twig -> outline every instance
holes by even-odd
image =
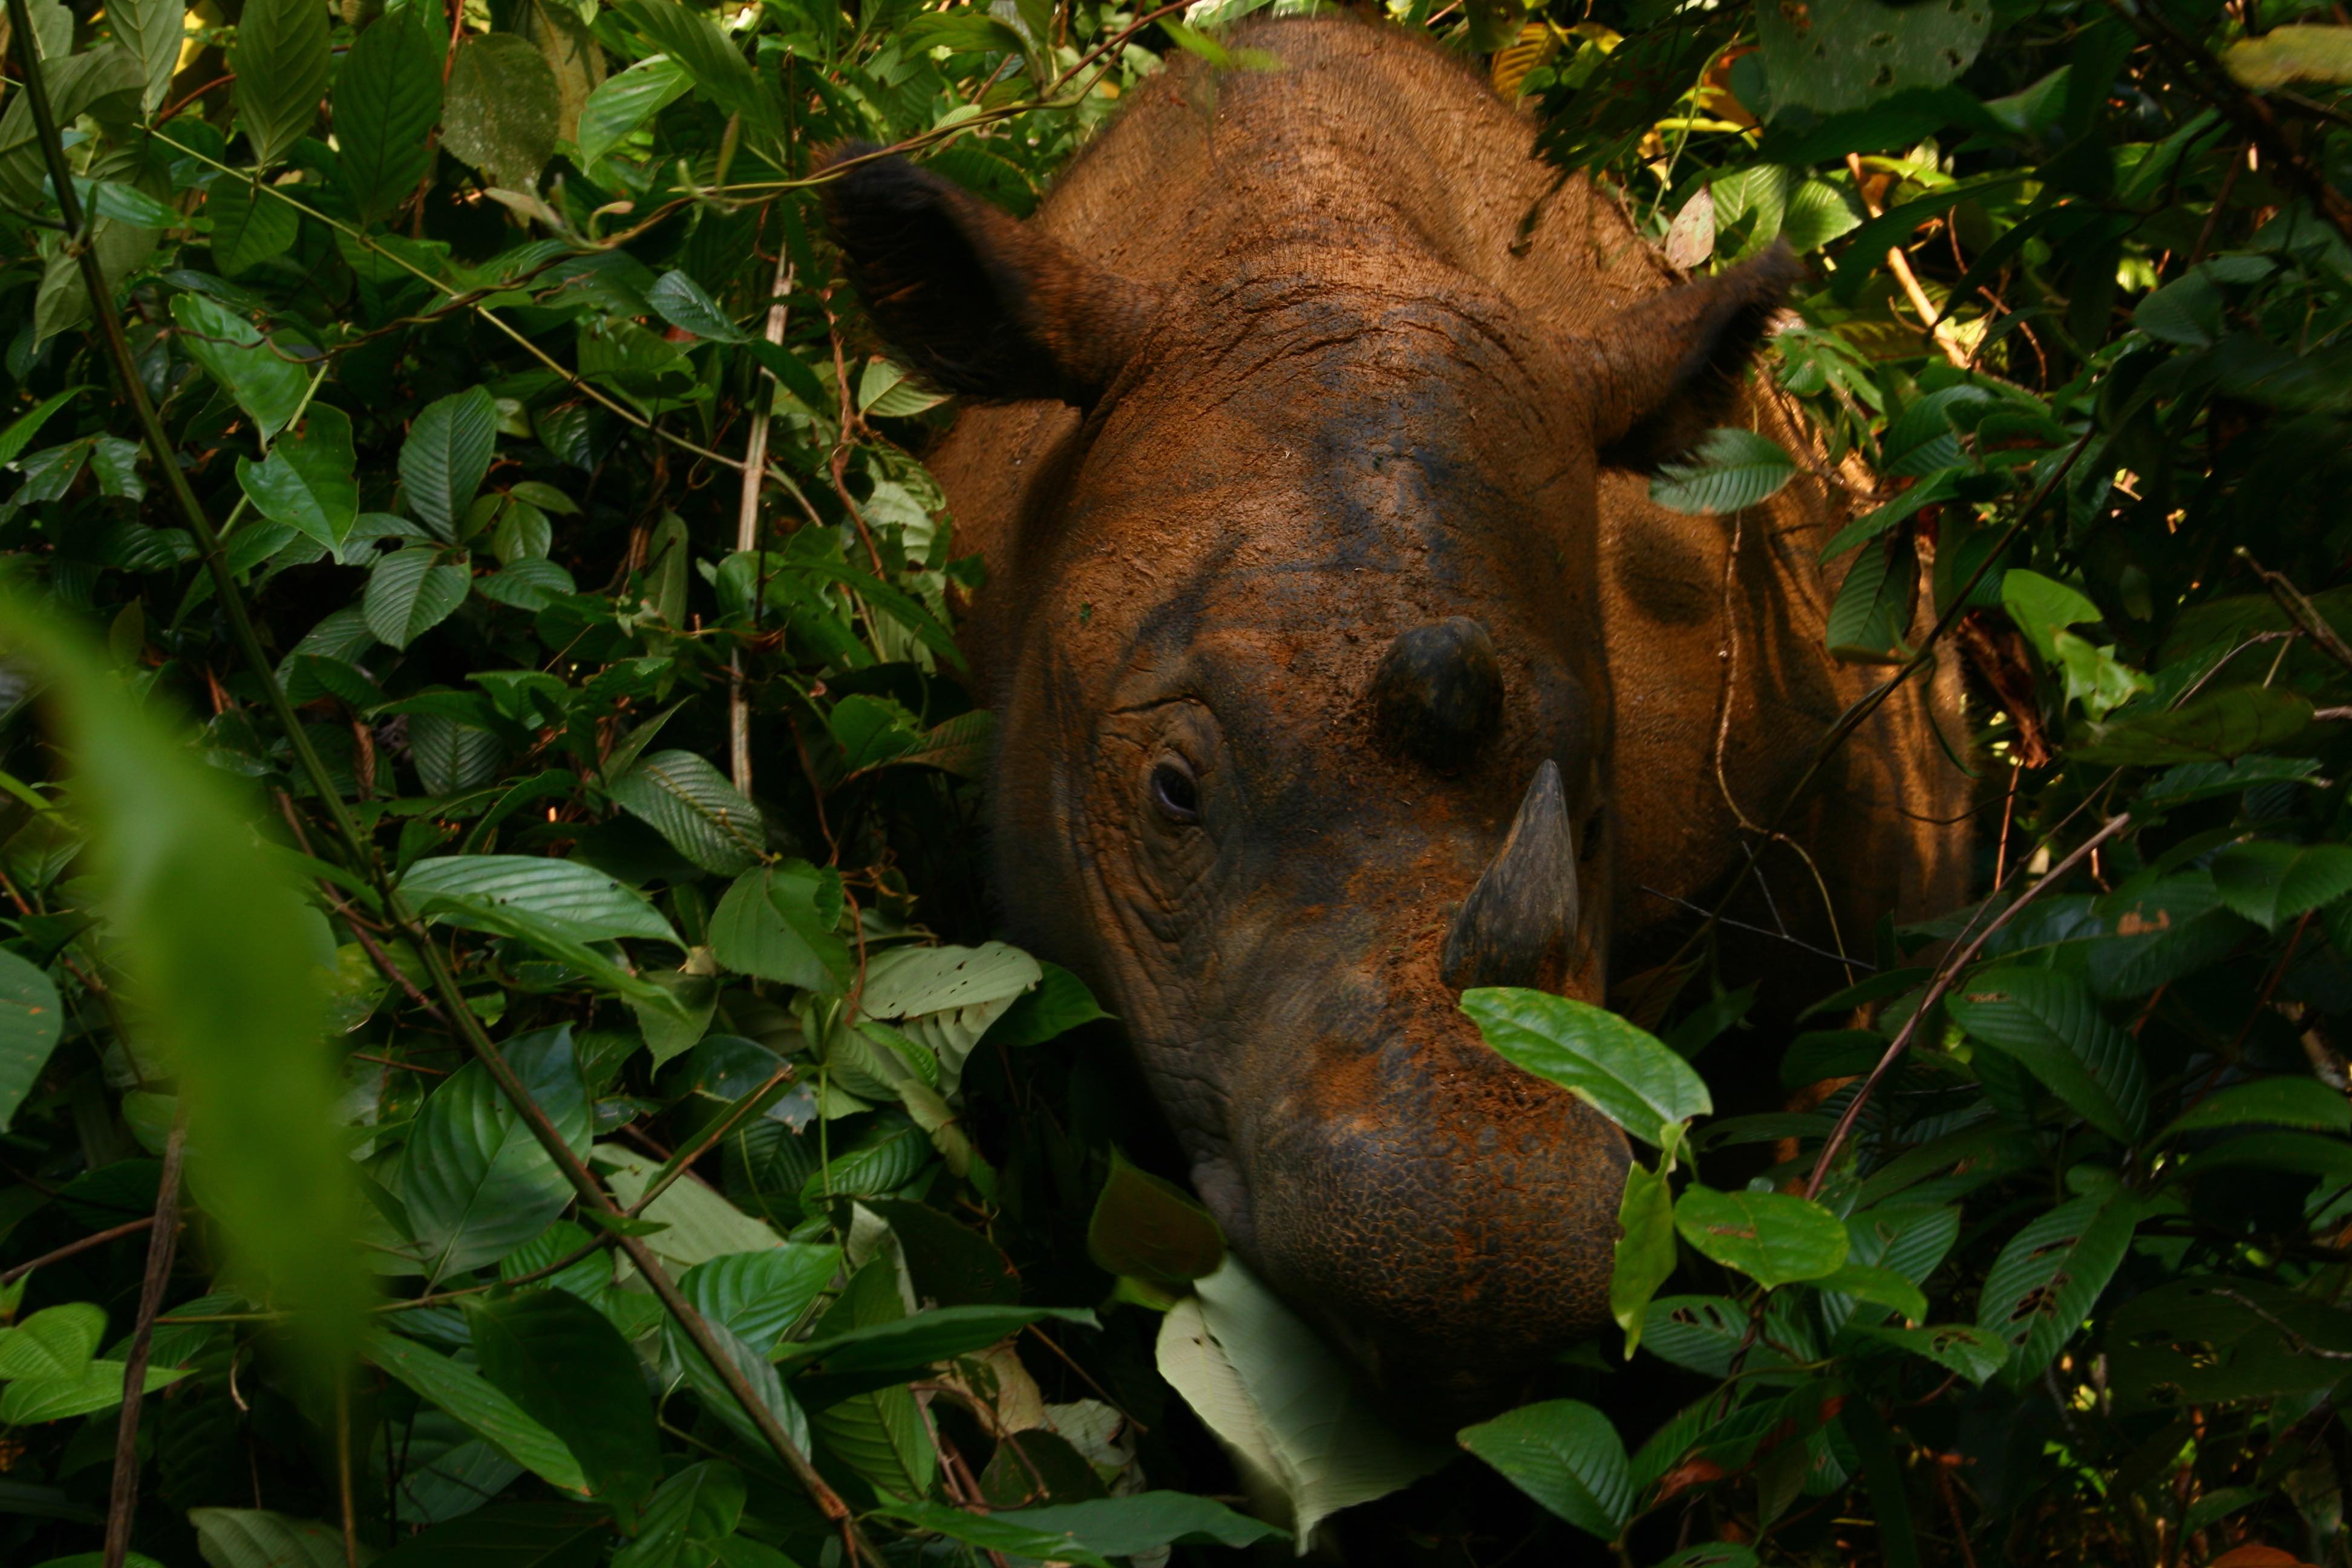
[[[749,552],[758,548],[760,536],[759,480],[765,467],[773,395],[768,384],[772,376],[763,369],[754,369],[755,395],[744,457],[738,519],[737,552]],[[740,646],[730,652],[729,725],[732,781],[738,793],[749,797],[751,788],[748,695],[742,678]],[[789,245],[780,233],[777,244],[777,263],[762,333],[768,344],[782,347],[789,318],[786,300],[793,281]],[[765,595],[763,590],[754,600],[753,615],[756,626]]]
[[[88,1236],[26,1262],[0,1272],[0,1286],[8,1285],[38,1268],[147,1229],[155,1223],[155,1215],[150,1215]]]
[[[2312,638],[2321,649],[2348,669],[2352,669],[2352,649],[2294,584],[2282,574],[2264,568],[2242,544],[2233,551],[2253,571],[2293,622]]]
[[[137,1503],[140,1475],[137,1436],[154,1326],[172,1268],[179,1225],[180,1184],[186,1133],[184,1109],[174,1120],[165,1146],[153,1224],[131,1344],[124,1367],[122,1401],[118,1422],[103,1561],[105,1568],[121,1568],[127,1557]],[[12,10],[21,6],[24,0],[12,0]]]
[[[1969,359],[1950,339],[1951,330],[1923,289],[1901,244],[1890,245],[1884,259],[1921,320],[1926,330],[1950,363],[1960,369],[1968,368]],[[1845,161],[1855,183],[1856,193],[1873,219],[1882,216],[1880,204],[1868,196],[1859,154],[1849,153]]]
[[[1835,1155],[1842,1148],[1878,1085],[1908,1049],[1918,1029],[1987,942],[2044,892],[2060,884],[2066,874],[2087,858],[2098,846],[2122,831],[2131,820],[2127,811],[2112,817],[1992,921],[1969,944],[1944,963],[1919,1004],[1846,1107],[1816,1160],[1804,1194],[1808,1199],[1817,1197]]]

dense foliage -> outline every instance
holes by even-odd
[[[1637,1141],[1613,1293],[1624,1336],[1568,1354],[1528,1405],[1437,1448],[1389,1432],[1333,1356],[1241,1270],[1185,1194],[1112,1026],[1072,977],[994,941],[975,867],[989,722],[958,679],[951,605],[973,577],[919,454],[950,411],[871,351],[817,230],[811,159],[845,138],[894,144],[1016,212],[1169,48],[1277,71],[1218,32],[1256,5],[783,0],[717,11],[667,0],[11,2],[0,130],[0,288],[14,306],[0,391],[7,667],[0,787],[0,1555],[9,1562],[465,1564],[1188,1560],[1328,1524],[1363,1562],[2056,1563],[2344,1564],[2352,1180],[2343,1018],[2352,1009],[2351,599],[2340,497],[2352,480],[2352,21],[2303,0],[1801,0],[1390,5],[1528,101],[1549,158],[1603,182],[1679,265],[1717,267],[1785,238],[1812,274],[1763,367],[1875,489],[1833,547],[1832,651],[1900,681],[1966,659],[1984,900],[1853,944],[1853,984],[1790,1030],[1710,957],[1708,925],[1609,1013],[1523,992],[1465,998],[1496,1048],[1588,1097]],[[1753,505],[1813,458],[1720,430],[1654,491],[1692,512]],[[1772,1049],[1799,1110],[1710,1103],[1715,1060]]]

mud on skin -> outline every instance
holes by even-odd
[[[1675,517],[1648,504],[1642,472],[1722,422],[1801,442],[1785,412],[1739,382],[1796,268],[1778,251],[1710,279],[1678,283],[1601,194],[1534,161],[1531,126],[1434,47],[1365,22],[1301,18],[1243,29],[1281,68],[1219,74],[1186,57],[1152,79],[1024,224],[899,161],[859,164],[832,188],[832,226],[879,329],[906,363],[974,400],[931,462],[990,577],[965,629],[1001,732],[994,778],[1000,892],[1023,941],[1081,973],[1121,1018],[1206,1200],[1244,1260],[1430,1422],[1454,1423],[1509,1403],[1533,1370],[1602,1322],[1626,1144],[1605,1120],[1487,1051],[1456,1005],[1464,984],[1537,984],[1598,1003],[1665,939],[1679,900],[1704,900],[1746,852],[1739,827],[1778,804],[1823,727],[1865,682],[1819,652],[1827,591],[1814,563],[1852,500],[1833,479],[1804,479],[1739,520]],[[1950,674],[1896,698],[1798,824],[1851,932],[1889,910],[1954,897],[1967,845],[1948,827],[1963,777],[1940,763],[1928,724],[1956,696]],[[1831,913],[1767,858],[1795,934],[1818,940]],[[1786,948],[1724,957],[1803,990],[1813,980]]]

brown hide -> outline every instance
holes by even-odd
[[[1379,1377],[1449,1415],[1492,1404],[1570,1337],[1603,1323],[1625,1141],[1598,1115],[1486,1051],[1440,971],[1448,930],[1549,761],[1560,770],[1547,844],[1570,843],[1580,912],[1559,988],[1592,999],[1667,943],[1720,887],[1839,710],[1877,679],[1826,661],[1819,546],[1855,498],[1811,477],[1737,519],[1678,517],[1650,505],[1642,475],[1599,463],[1667,453],[1711,423],[1748,423],[1804,451],[1791,419],[1765,402],[1710,403],[1706,354],[1778,293],[1780,261],[1684,293],[1605,195],[1535,160],[1530,125],[1442,51],[1391,29],[1321,18],[1252,26],[1236,41],[1277,58],[1276,69],[1217,73],[1185,57],[1146,83],[1025,226],[950,203],[994,292],[928,274],[940,234],[874,218],[875,186],[845,185],[835,224],[895,345],[936,380],[1023,401],[968,409],[933,458],[963,547],[988,563],[966,637],[1002,724],[995,813],[1000,882],[1016,932],[1086,976],[1124,1020],[1208,1201],[1245,1259],[1354,1350]],[[1739,918],[1863,949],[1879,914],[1958,896],[1963,852],[1964,776],[1937,758],[1929,714],[1956,707],[1950,674],[1901,694],[1853,742],[1789,830],[1809,857],[1776,845]],[[1488,632],[1505,697],[1492,734],[1445,757],[1385,743],[1370,693],[1393,640],[1461,616]],[[1790,942],[1726,963],[1727,981],[1840,982]],[[977,340],[964,327],[993,298],[1006,317]]]

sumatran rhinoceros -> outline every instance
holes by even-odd
[[[1536,984],[1596,1002],[1719,890],[1840,709],[1876,677],[1827,661],[1819,548],[1852,500],[1821,460],[1769,504],[1725,519],[1675,516],[1648,501],[1644,473],[1717,424],[1741,422],[1809,453],[1790,418],[1739,382],[1797,269],[1784,251],[1679,287],[1606,193],[1535,160],[1532,125],[1442,50],[1396,30],[1338,17],[1251,26],[1233,42],[1273,59],[1223,72],[1185,57],[1149,80],[1024,223],[908,163],[845,148],[829,214],[852,276],[894,353],[931,383],[975,399],[932,457],[960,532],[988,568],[966,632],[1001,732],[993,781],[997,882],[1015,935],[1083,975],[1123,1021],[1205,1201],[1246,1263],[1389,1384],[1430,1409],[1465,1411],[1506,1394],[1565,1344],[1603,1322],[1627,1143],[1601,1116],[1489,1052],[1457,1003],[1469,985]],[[1869,931],[1881,912],[1955,892],[1961,774],[1938,759],[1931,725],[1955,696],[1949,675],[1890,702],[1765,852],[1764,891],[1741,918],[1804,939],[1766,941],[1727,983],[1784,975],[1841,984],[1809,952]]]

